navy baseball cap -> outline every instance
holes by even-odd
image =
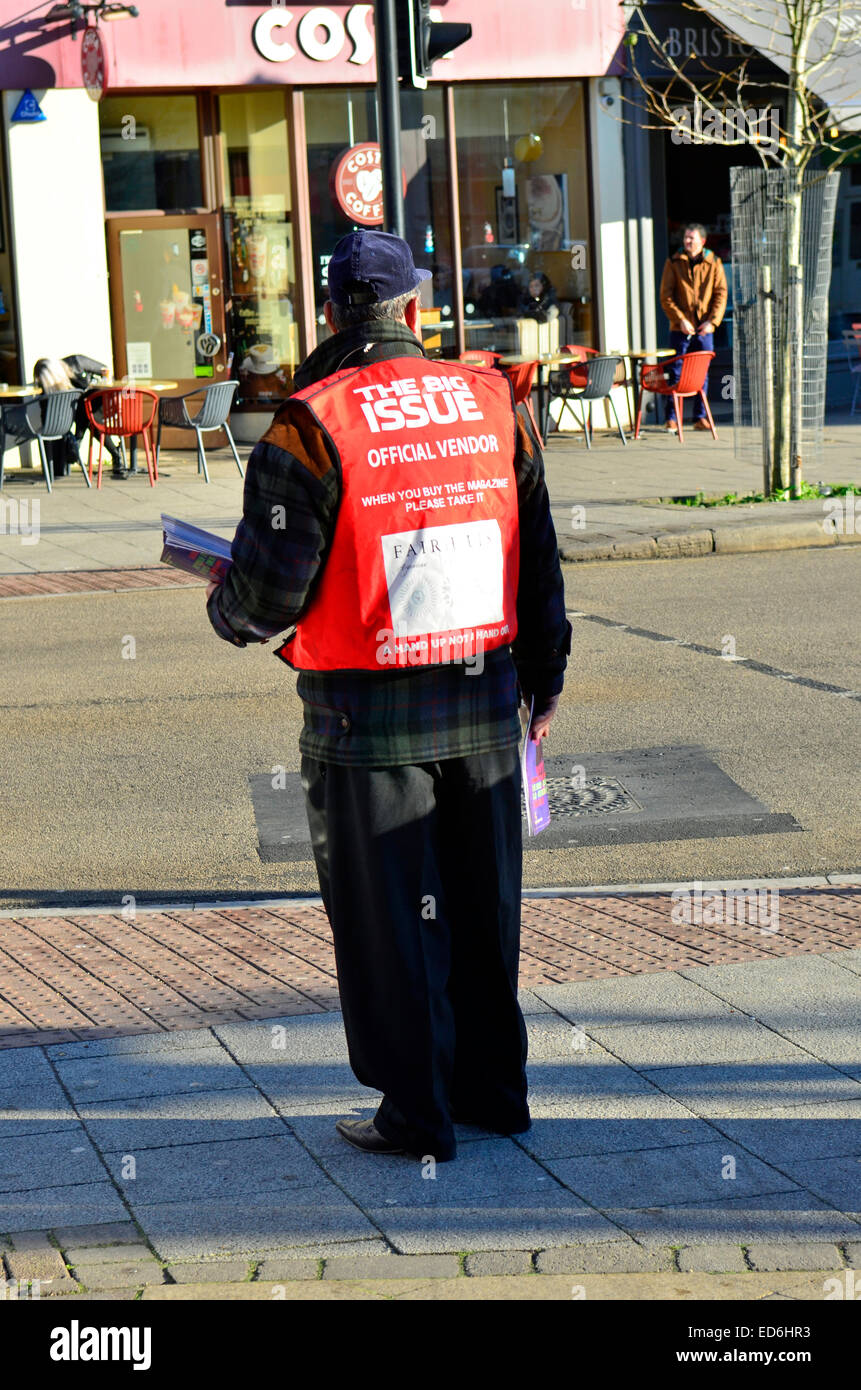
[[[415,267],[411,250],[406,241],[396,235],[370,229],[358,229],[340,238],[328,266],[328,285],[329,297],[333,303],[344,306],[356,306],[390,300],[410,292],[431,276],[431,271]]]

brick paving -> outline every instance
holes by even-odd
[[[58,596],[87,593],[173,588],[204,584],[203,580],[172,567],[158,566],[123,569],[108,569],[31,574],[12,574],[0,575],[0,599],[45,596]]]
[[[331,1011],[340,1007],[329,925],[321,905],[285,902],[283,906],[138,911],[133,921],[116,914],[24,915],[0,919],[0,1049],[164,1030],[206,1028],[215,1023]],[[521,985],[525,987],[787,956],[861,948],[861,891],[837,887],[831,890],[787,890],[780,893],[778,929],[772,934],[742,920],[717,924],[673,922],[670,894],[615,894],[524,899],[522,910]]]

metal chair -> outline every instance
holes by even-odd
[[[616,425],[623,445],[628,444],[611,395],[621,358],[617,356],[592,356],[585,361],[582,368],[578,367],[572,370],[583,374],[584,386],[566,402],[577,418],[572,402],[580,402],[581,415],[578,422],[583,430],[586,447],[591,450],[592,424],[592,403],[596,400],[608,401],[616,421]],[[586,408],[584,402],[588,402],[588,423]]]
[[[639,439],[641,423],[643,394],[647,390],[655,394],[673,397],[678,430],[679,443],[683,443],[683,399],[692,396],[700,396],[703,402],[707,419],[713,438],[717,439],[715,427],[704,388],[705,379],[715,352],[695,351],[667,359],[660,364],[644,364],[641,373],[636,425],[634,438]],[[680,368],[678,379],[674,380],[676,367]]]
[[[78,443],[73,434],[77,406],[83,394],[82,390],[48,391],[26,402],[18,417],[22,430],[26,431],[18,441],[18,445],[35,440],[39,450],[47,490],[51,494],[53,482],[53,464],[45,448],[46,443],[62,440],[69,437],[87,486],[92,486],[81,459]]]
[[[224,428],[240,475],[245,475],[228,422],[229,413],[239,381],[229,381],[200,388],[183,396],[162,398],[160,406],[156,455],[158,461],[163,426],[185,430],[192,429],[196,432],[198,455],[198,472],[203,472],[206,483],[210,481],[202,437],[203,432]],[[204,397],[203,402],[196,415],[190,417],[185,402],[202,393]]]
[[[34,404],[34,398],[30,397],[25,400],[17,401],[11,404],[0,403],[0,490],[3,486],[5,453],[11,449],[20,448],[31,443],[33,438],[33,433],[28,423],[27,412]]]
[[[105,437],[109,435],[119,437],[121,441],[141,434],[143,439],[150,485],[154,487],[158,477],[156,453],[151,435],[155,417],[159,407],[159,399],[156,393],[137,386],[125,387],[98,388],[89,392],[84,401],[90,436],[88,459],[89,478],[92,474],[92,455],[94,435],[99,437],[97,488],[101,488]],[[145,405],[149,402],[149,412],[145,416]]]
[[[580,422],[570,403],[571,388],[581,389],[586,386],[587,378],[585,366],[572,366],[553,371],[549,374],[547,411],[549,416],[549,407],[553,399],[561,399],[563,403],[559,418],[558,425],[567,406],[579,424]],[[590,356],[595,357],[600,355],[597,349],[577,344],[566,344],[561,348],[561,352],[576,359],[578,363],[586,363]]]
[[[853,324],[852,329],[843,331],[842,335],[850,374],[857,376],[849,415],[855,415],[856,402],[861,384],[861,324]]]

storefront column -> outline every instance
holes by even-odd
[[[457,151],[454,91],[449,85],[445,91],[445,131],[449,185],[449,199],[451,226],[453,308],[455,325],[455,341],[456,353],[459,357],[466,349],[464,317],[463,275],[460,236],[460,207],[457,162]]]
[[[597,300],[597,338],[602,351],[629,346],[625,167],[620,86],[618,79],[596,78],[589,80],[589,111],[594,229],[595,289]]]
[[[17,291],[24,379],[29,380],[34,362],[41,356],[64,356],[78,351],[113,364],[104,224],[105,215],[99,135],[98,108],[83,89],[35,91],[46,120],[38,123],[10,122],[22,91],[6,91],[3,96],[7,152],[10,240],[15,247]]]
[[[293,90],[289,95],[288,127],[291,142],[290,159],[294,238],[294,262],[298,279],[298,302],[301,337],[301,357],[307,356],[316,345],[317,329],[315,314],[314,270],[308,167],[308,158],[304,95],[302,91]]]

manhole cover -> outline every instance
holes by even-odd
[[[574,786],[570,777],[548,776],[546,780],[551,817],[579,816],[642,811],[642,807],[619,780],[606,776],[594,775],[585,778],[582,786]]]

